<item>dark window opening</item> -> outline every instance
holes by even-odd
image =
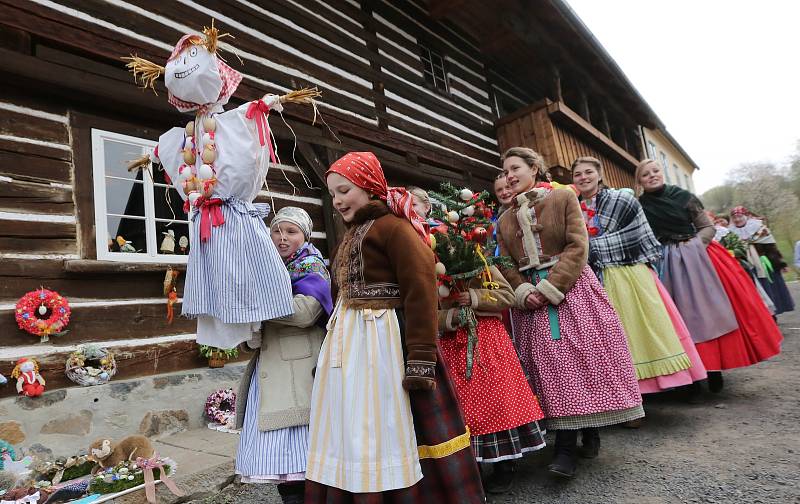
[[[427,47],[420,45],[420,58],[423,65],[423,72],[425,80],[434,87],[444,92],[449,93],[449,87],[445,68],[444,59],[440,54],[433,51]]]

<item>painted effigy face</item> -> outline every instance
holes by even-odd
[[[223,85],[220,75],[216,55],[212,54],[202,45],[189,44],[178,56],[167,62],[165,69],[165,80],[166,86],[172,95],[183,101],[199,105],[203,105],[217,102]]]

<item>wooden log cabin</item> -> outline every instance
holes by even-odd
[[[189,120],[167,104],[164,86],[157,86],[158,96],[137,88],[119,58],[132,53],[163,62],[181,35],[211,24],[236,36],[231,42],[244,65],[228,59],[245,77],[230,105],[305,86],[316,86],[324,93],[319,108],[326,122],[313,124],[310,108],[288,105],[283,118],[271,118],[282,162],[272,168],[258,201],[302,206],[314,217],[314,242],[330,252],[341,229],[321,180],[327,165],[347,150],[372,150],[380,157],[391,183],[432,187],[444,180],[475,187],[488,188],[496,174],[502,149],[522,144],[540,150],[558,180],[568,179],[570,162],[581,154],[601,158],[611,185],[630,186],[635,162],[642,154],[641,127],[660,128],[659,120],[609,56],[563,0],[499,0],[488,10],[484,2],[468,0],[202,0],[0,0],[0,181],[0,372],[8,374],[19,356],[39,357],[50,390],[71,386],[62,373],[66,354],[78,344],[97,343],[117,352],[119,369],[115,380],[205,367],[194,343],[194,322],[179,318],[167,325],[162,283],[167,267],[185,268],[186,252],[164,253],[160,246],[165,232],[174,231],[176,243],[188,232],[177,194],[170,195],[157,169],[151,177],[126,171],[123,162],[152,148],[160,133]],[[69,297],[73,312],[68,334],[44,344],[15,327],[13,308],[19,296],[42,285]],[[134,252],[121,251],[115,240],[119,234],[132,243]],[[2,387],[0,396],[14,395],[13,387]]]

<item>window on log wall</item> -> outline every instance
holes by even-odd
[[[420,58],[423,65],[423,72],[426,81],[438,90],[449,93],[449,85],[447,79],[447,74],[445,70],[445,65],[443,56],[423,45],[420,45]]]
[[[186,263],[189,250],[189,227],[187,217],[183,210],[183,202],[177,191],[167,184],[165,174],[158,165],[132,172],[126,168],[129,161],[153,152],[157,142],[92,128],[92,154],[94,189],[97,260],[104,260],[130,262]]]

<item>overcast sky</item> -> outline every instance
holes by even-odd
[[[730,169],[744,162],[767,161],[782,163],[795,151],[796,142],[800,137],[800,1],[794,0],[658,0],[566,0],[616,61],[672,134],[700,167],[693,177],[698,194],[720,183]]]

